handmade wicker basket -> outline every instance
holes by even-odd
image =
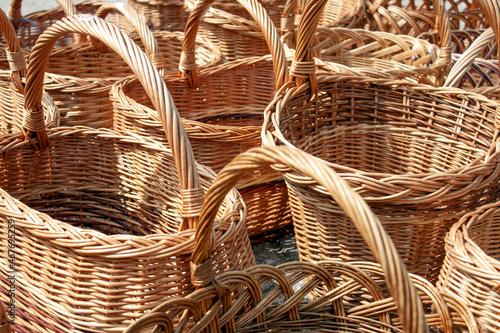
[[[9,70],[0,70],[0,134],[21,131],[23,119],[24,91],[24,87],[22,80],[26,73],[26,62],[13,26],[8,18],[2,10],[0,10],[0,31],[5,38],[7,44],[4,50],[9,60],[7,62]],[[44,92],[42,97],[43,113],[45,116],[45,122],[49,128],[58,125],[59,115],[57,107],[55,107],[54,102],[50,96]]]
[[[445,239],[446,256],[437,286],[441,289],[449,292],[464,301],[471,310],[479,325],[482,332],[497,332],[500,328],[500,318],[497,310],[500,306],[500,260],[498,245],[500,238],[499,226],[500,210],[500,202],[485,205],[465,216],[451,228]]]
[[[222,273],[216,276],[196,278],[197,271],[193,272],[193,281],[198,280],[201,288],[186,297],[168,300],[127,328],[126,333],[148,332],[157,326],[154,332],[182,332],[189,328],[189,332],[293,332],[378,332],[382,331],[421,332],[431,331],[451,333],[456,326],[449,311],[447,300],[427,281],[408,274],[391,240],[365,202],[326,164],[299,150],[286,147],[253,149],[240,155],[220,172],[212,188],[208,190],[201,216],[213,218],[222,197],[244,174],[256,168],[276,163],[308,175],[324,188],[351,218],[368,246],[382,266],[366,262],[353,265],[331,260],[314,263],[286,263],[277,267],[265,265],[254,266],[242,271]],[[195,248],[194,257],[200,265],[211,265],[211,258],[204,255],[196,256],[199,250],[204,251],[208,238],[200,238]],[[433,312],[424,313],[422,302],[432,304]],[[466,316],[464,321],[471,322],[470,332],[477,332],[477,327]],[[460,301],[453,301],[454,308]],[[308,295],[317,295],[312,300]]]
[[[121,31],[97,17],[86,15],[64,18],[45,31],[33,49],[27,73],[25,115],[27,122],[40,131],[39,137],[28,140],[20,133],[1,136],[0,161],[2,172],[0,202],[2,223],[0,238],[2,244],[8,244],[14,223],[15,245],[10,249],[16,260],[9,264],[7,255],[0,258],[0,284],[3,290],[9,290],[8,273],[14,269],[20,317],[18,329],[24,332],[106,332],[125,328],[128,324],[170,296],[187,294],[194,289],[189,276],[195,233],[199,227],[209,234],[213,270],[242,269],[255,263],[245,226],[245,206],[235,189],[225,198],[216,220],[209,229],[205,229],[203,219],[197,219],[205,191],[214,179],[213,171],[195,163],[191,148],[175,106],[164,82],[145,54]],[[47,55],[59,36],[71,33],[87,34],[121,54],[143,85],[161,119],[171,150],[152,140],[138,136],[125,136],[111,130],[82,127],[60,127],[44,131],[39,109]],[[7,293],[0,293],[1,300],[6,301]],[[127,48],[116,48],[115,40]]]
[[[438,88],[406,82],[348,75],[340,73],[333,75],[314,73],[313,59],[308,43],[313,35],[324,2],[311,1],[298,32],[301,48],[296,51],[295,66],[301,68],[307,65],[311,70],[308,75],[291,71],[291,81],[280,92],[266,110],[262,137],[265,145],[289,145],[302,149],[327,162],[347,180],[354,189],[362,195],[380,219],[410,271],[427,278],[432,282],[436,281],[444,256],[444,236],[455,221],[487,200],[494,199],[500,170],[497,145],[499,125],[496,121],[498,103],[479,95],[452,88]],[[331,258],[340,258],[346,260],[373,260],[348,218],[331,207],[331,200],[321,187],[311,185],[308,177],[286,171],[282,173],[288,185],[300,259],[316,261]]]
[[[261,25],[270,46],[271,57],[255,57],[227,63],[217,67],[188,72],[185,76],[169,74],[164,77],[186,127],[188,137],[192,145],[196,160],[217,172],[238,154],[250,148],[261,146],[260,132],[263,118],[263,111],[285,80],[287,66],[282,45],[274,27],[262,6],[256,1],[241,1],[242,5],[255,15],[255,20]],[[256,237],[269,232],[274,232],[291,225],[291,218],[286,187],[280,175],[268,167],[249,176],[238,187],[247,205],[247,227],[250,235]],[[143,90],[136,79],[129,78],[114,86],[111,92],[115,110],[114,126],[116,130],[122,133],[135,133],[145,136],[149,136],[166,143],[162,131],[161,123],[158,113],[151,108],[151,104],[144,96]],[[186,37],[185,41],[188,46],[196,31],[192,30]],[[193,10],[190,19],[200,14]]]

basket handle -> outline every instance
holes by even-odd
[[[486,18],[494,32],[499,32],[500,26],[500,5],[497,1],[485,0],[477,0],[477,4]],[[500,33],[496,33],[495,36],[496,36],[497,44],[500,42]],[[500,48],[498,48],[498,52],[500,55]]]
[[[472,64],[479,55],[491,42],[495,40],[495,34],[491,27],[487,29],[477,38],[474,41],[467,49],[458,59],[454,66],[451,69],[446,80],[443,85],[445,87],[457,87],[463,77]]]
[[[21,10],[22,0],[12,0],[9,7],[8,14],[11,19],[16,30],[19,28],[24,19],[22,15]],[[67,16],[78,14],[76,8],[71,0],[56,0]]]
[[[0,332],[3,333],[12,333],[11,327],[10,324],[6,311],[5,307],[3,303],[4,302],[0,302]]]
[[[384,271],[388,288],[394,299],[403,327],[403,331],[409,333],[428,332],[428,328],[420,299],[403,262],[398,253],[390,237],[385,231],[381,223],[360,195],[354,191],[350,187],[334,170],[318,159],[296,148],[282,146],[280,147],[269,147],[253,148],[239,155],[221,171],[207,192],[200,215],[191,265],[192,284],[196,287],[203,287],[210,283],[213,277],[209,275],[213,272],[210,255],[213,245],[213,237],[212,233],[213,223],[219,208],[225,196],[236,184],[243,175],[255,169],[274,164],[279,164],[294,169],[308,177],[312,178],[320,185],[325,187],[342,210],[351,218],[353,222]]]
[[[285,51],[277,30],[266,11],[257,0],[238,0],[239,3],[250,13],[252,17],[258,24],[262,32],[271,52],[276,81],[276,91],[286,82],[287,72],[287,67]],[[198,87],[198,78],[195,60],[195,45],[197,33],[202,19],[211,6],[214,0],[200,0],[192,10],[187,21],[184,34],[185,36],[183,43],[179,69],[182,76],[188,78],[192,87]]]
[[[203,198],[203,193],[196,168],[193,152],[174,102],[163,79],[142,50],[123,32],[111,24],[93,15],[77,15],[64,18],[51,26],[39,37],[31,53],[26,81],[25,117],[22,121],[35,132],[46,134],[43,124],[43,119],[39,113],[42,88],[46,66],[52,49],[59,38],[65,35],[73,33],[83,34],[100,41],[123,58],[143,86],[160,118],[177,167],[183,198],[183,210],[184,224],[194,227]],[[46,148],[48,141],[38,143],[40,149]]]
[[[26,75],[26,62],[24,54],[22,51],[17,35],[13,25],[3,10],[0,9],[0,31],[4,36],[6,41],[7,47],[5,50],[9,64],[11,82],[13,83],[18,93],[24,95],[25,92],[22,80]],[[60,115],[58,110],[54,103],[53,99],[45,92],[43,94],[43,104],[46,108],[46,118],[47,126],[51,127],[59,125]]]
[[[15,30],[13,25],[3,10],[0,10],[0,26],[1,32],[4,36],[6,41],[7,46],[6,50],[7,59],[9,63],[9,67],[11,72],[11,80],[15,86],[19,93],[24,94],[24,87],[22,83],[22,79],[26,73],[26,61],[23,53]]]
[[[95,16],[105,19],[107,15],[113,12],[117,12],[124,16],[126,20],[130,23],[137,33],[144,46],[145,51],[149,58],[162,75],[164,74],[164,67],[161,63],[161,57],[157,41],[154,35],[148,26],[143,16],[141,16],[132,6],[122,3],[103,3],[95,13]]]

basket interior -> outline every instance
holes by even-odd
[[[106,234],[143,235],[154,233],[176,233],[181,220],[180,214],[181,204],[179,182],[171,155],[163,150],[147,149],[137,144],[93,136],[69,135],[65,137],[54,137],[48,150],[36,152],[27,145],[0,155],[0,164],[3,171],[2,186],[10,195],[28,205],[30,208],[49,215],[54,219],[82,228],[90,228]]]
[[[392,89],[382,86],[363,84],[328,82],[321,86],[319,97],[307,102],[298,96],[287,104],[281,114],[280,130],[286,140],[295,146],[329,162],[339,164],[365,172],[397,174],[412,174],[444,172],[464,166],[485,153],[488,149],[493,137],[494,129],[493,120],[494,110],[469,99],[468,105],[458,97],[447,100],[441,97],[404,89]]]

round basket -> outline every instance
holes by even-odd
[[[391,237],[410,272],[427,278],[432,282],[436,281],[444,256],[444,236],[454,222],[486,200],[490,200],[498,187],[499,172],[497,144],[498,134],[497,103],[482,96],[454,88],[435,88],[414,83],[348,75],[340,73],[333,75],[316,75],[311,65],[309,75],[291,73],[292,81],[276,97],[266,110],[262,137],[265,145],[290,145],[301,149],[327,162],[366,200]],[[316,261],[331,258],[374,261],[348,218],[333,207],[330,199],[321,187],[309,186],[310,179],[299,174],[283,171],[288,186],[300,259]],[[313,34],[323,2],[315,3],[311,1],[308,16],[304,16],[298,34],[304,49],[297,49],[295,61],[300,69],[313,61],[308,42]]]
[[[0,284],[4,290],[10,290],[9,273],[14,275],[20,328],[27,332],[81,331],[90,332],[116,332],[169,297],[185,295],[194,290],[190,277],[192,253],[196,234],[208,232],[210,254],[214,270],[242,269],[255,263],[245,226],[245,206],[239,194],[234,190],[224,198],[224,203],[207,230],[204,226],[207,222],[198,218],[205,191],[214,179],[213,171],[195,163],[190,145],[173,101],[162,78],[143,52],[121,31],[97,17],[87,15],[64,18],[45,31],[33,49],[27,72],[25,114],[27,123],[40,130],[37,137],[27,139],[20,132],[2,136],[0,148],[0,163],[3,175],[0,187],[0,208],[3,221],[0,236],[1,244],[10,244],[8,255],[0,258]],[[48,54],[58,36],[72,33],[85,33],[120,53],[142,83],[161,119],[171,150],[153,140],[136,136],[125,136],[111,130],[82,127],[61,127],[45,130],[39,116],[42,86]],[[113,44],[117,40],[127,46],[125,53]],[[0,293],[3,301],[8,301],[8,293]],[[111,33],[102,35],[103,30]]]
[[[308,175],[314,183],[325,188],[327,192],[351,218],[368,246],[381,265],[366,262],[353,265],[335,261],[286,263],[276,267],[265,265],[254,266],[242,271],[222,273],[199,284],[204,287],[185,297],[168,300],[127,328],[126,333],[150,332],[157,324],[156,330],[165,332],[182,331],[188,328],[190,332],[285,332],[289,331],[306,332],[380,332],[385,331],[418,332],[453,332],[453,328],[460,328],[452,320],[447,301],[427,280],[408,274],[393,244],[376,217],[365,202],[326,164],[299,150],[286,147],[272,148],[266,147],[250,150],[238,156],[220,172],[212,188],[207,193],[207,198],[202,209],[202,216],[213,216],[225,192],[219,190],[225,186],[228,190],[246,173],[256,168],[275,163]],[[194,257],[198,257],[202,263],[210,264],[211,258],[196,256],[196,251],[205,247],[196,245]],[[424,313],[422,303],[433,304],[426,307],[434,310]],[[471,332],[477,332],[471,324]],[[309,295],[320,295],[311,299]]]

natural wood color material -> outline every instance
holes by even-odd
[[[444,236],[454,222],[497,192],[499,172],[497,143],[499,123],[496,102],[479,95],[455,88],[438,88],[402,81],[384,80],[338,73],[333,75],[315,73],[309,42],[314,33],[323,1],[316,2],[310,1],[309,17],[304,16],[298,32],[299,41],[294,62],[296,67],[310,69],[309,73],[290,74],[292,79],[280,92],[266,110],[263,132],[264,145],[290,145],[301,149],[327,162],[347,180],[352,187],[362,195],[379,218],[396,245],[409,270],[434,282],[437,278],[444,256]],[[332,208],[331,200],[320,187],[311,187],[309,178],[288,171],[283,173],[288,186],[300,259],[317,261],[332,257],[345,260],[373,260],[348,218]]]
[[[485,205],[465,216],[451,228],[445,239],[446,256],[437,286],[464,301],[473,314],[479,325],[481,332],[497,332],[500,328],[500,318],[497,311],[500,307],[500,258],[498,247],[500,240],[500,202]]]
[[[16,240],[15,249],[16,288],[25,293],[19,296],[28,305],[20,308],[25,314],[26,330],[33,332],[52,332],[53,327],[71,327],[65,331],[106,332],[122,329],[168,297],[185,295],[194,289],[190,279],[190,264],[196,229],[208,222],[198,219],[204,193],[214,179],[213,171],[196,163],[180,117],[165,83],[144,52],[124,33],[97,17],[86,15],[64,18],[45,31],[33,49],[26,80],[26,111],[35,116],[41,97],[41,90],[47,58],[38,53],[49,53],[57,38],[68,33],[87,34],[113,49],[116,41],[128,47],[116,49],[141,82],[161,120],[170,149],[153,140],[136,135],[127,136],[107,129],[94,129],[87,127],[59,127],[46,130],[49,143],[38,151],[18,133],[0,137],[0,167],[2,174],[0,185],[0,209],[3,222],[0,231],[0,243],[7,244],[9,218],[15,223]],[[230,269],[242,269],[255,263],[245,226],[245,208],[241,196],[232,189],[225,199],[210,230],[212,268],[218,272]],[[0,261],[0,276],[5,277],[10,266],[5,255]],[[3,290],[8,289],[5,280],[0,280]]]
[[[24,86],[23,81],[26,74],[26,63],[14,28],[6,14],[0,9],[0,32],[4,36],[6,41],[5,52],[9,57],[8,66],[9,70],[0,70],[0,133],[9,133],[13,132],[24,131],[28,137],[32,136],[41,138],[43,135],[43,129],[33,131],[33,128],[23,127]],[[59,112],[52,99],[47,93],[43,92],[41,109],[42,108],[41,114],[45,117],[45,126],[50,127],[58,125],[59,119]]]
[[[58,39],[51,52],[45,54],[49,58],[47,66],[47,76],[44,87],[54,100],[60,112],[61,126],[75,126],[82,125],[97,128],[112,128],[113,114],[112,103],[109,98],[109,90],[114,83],[132,74],[129,68],[119,54],[101,45],[97,41],[78,34],[67,34],[63,37]],[[179,63],[183,58],[183,37],[181,32],[175,33],[162,32],[152,33],[147,26],[143,18],[129,6],[124,4],[105,4],[100,11],[96,9],[98,14],[105,17],[111,12],[119,12],[137,32],[131,33],[132,39],[143,47],[157,68],[164,72],[178,72]],[[199,52],[196,63],[186,65],[201,68],[212,66],[223,61],[221,53],[208,39],[194,36],[193,41],[193,52]],[[70,44],[58,45],[59,41],[70,39]],[[76,8],[72,7],[72,12],[76,12]],[[126,44],[118,47],[127,48]],[[107,34],[107,30],[100,33]],[[12,4],[20,1],[16,0]],[[54,15],[60,17],[63,15]]]
[[[359,195],[327,164],[297,149],[286,147],[264,147],[250,150],[238,156],[219,173],[212,187],[208,191],[200,216],[213,218],[224,195],[245,174],[256,168],[271,164],[279,164],[281,168],[293,169],[312,178],[311,184],[322,187],[351,219],[366,243],[381,265],[365,262],[351,265],[337,261],[303,262],[285,263],[277,267],[259,265],[237,272],[222,273],[205,282],[199,290],[184,298],[178,298],[167,301],[128,327],[125,333],[145,332],[157,325],[164,328],[163,332],[181,331],[190,326],[190,332],[270,332],[293,331],[336,332],[345,330],[351,332],[371,332],[401,330],[405,332],[422,332],[431,331],[452,332],[455,325],[444,298],[427,280],[408,274],[390,238],[384,230],[379,220]],[[209,239],[200,237],[197,241],[192,261],[210,264],[211,258],[196,253],[204,250]],[[432,312],[423,313],[422,302],[428,303]],[[307,295],[317,295],[312,300]]]
[[[265,34],[272,57],[253,57],[227,63],[217,67],[202,69],[196,72],[187,73],[186,77],[176,74],[169,74],[164,77],[186,127],[188,138],[192,144],[196,160],[218,172],[238,154],[251,148],[261,146],[260,133],[264,109],[286,80],[287,66],[284,50],[274,26],[262,6],[256,1],[240,1],[260,25]],[[286,187],[280,175],[268,167],[246,177],[242,184],[238,187],[247,205],[247,227],[251,236],[261,234],[291,224],[291,218]],[[115,110],[114,126],[116,130],[122,133],[134,133],[152,137],[165,143],[160,120],[158,115],[144,95],[143,89],[136,79],[129,78],[114,86],[111,92]],[[187,31],[185,44],[189,46],[197,31],[194,29]],[[203,7],[191,12],[191,18],[203,15]]]

